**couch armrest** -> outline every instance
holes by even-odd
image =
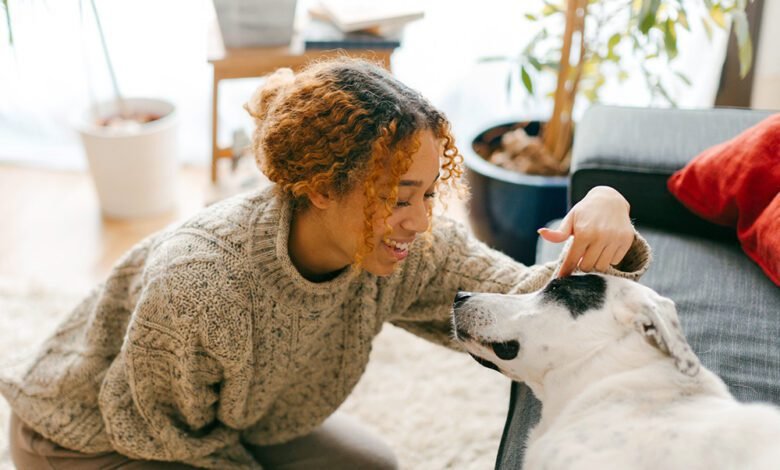
[[[572,161],[570,196],[571,204],[577,203],[592,187],[599,185],[612,186],[623,194],[631,205],[631,216],[637,223],[685,233],[690,233],[722,239],[737,239],[733,229],[711,224],[694,215],[677,201],[666,188],[666,181],[673,172],[681,168],[703,150],[733,137],[771,114],[771,112],[725,108],[696,110],[594,106],[584,116],[576,130]]]

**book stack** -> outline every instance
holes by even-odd
[[[304,36],[305,48],[310,49],[356,48],[365,49],[392,49],[400,46],[403,27],[408,23],[424,16],[423,10],[408,2],[381,0],[322,0],[308,9],[311,20],[306,28]]]

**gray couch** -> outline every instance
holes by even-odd
[[[609,185],[619,190],[631,204],[631,216],[637,228],[653,247],[654,261],[640,282],[675,301],[686,336],[705,366],[717,373],[726,383],[736,398],[743,401],[769,401],[780,405],[780,290],[742,251],[733,230],[707,223],[686,210],[666,189],[666,180],[676,170],[682,167],[702,150],[732,137],[766,117],[770,113],[732,109],[696,110],[645,109],[597,106],[588,111],[577,128],[571,174],[570,203],[577,203],[594,185]],[[509,411],[496,464],[499,469],[520,469],[527,432],[539,419],[540,405],[525,385],[513,382]],[[541,243],[536,261],[549,261],[557,256],[557,246]]]

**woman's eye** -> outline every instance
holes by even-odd
[[[396,202],[396,207],[400,208],[412,206],[410,201],[400,201],[400,200]],[[432,199],[436,196],[437,193],[433,192],[429,193],[425,193],[423,197],[427,200]]]

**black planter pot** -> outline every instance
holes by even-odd
[[[468,148],[460,149],[466,166],[466,175],[472,194],[469,204],[469,218],[475,235],[490,246],[507,254],[522,263],[529,265],[535,262],[537,230],[551,220],[564,216],[567,210],[567,195],[569,180],[567,176],[552,177],[531,175],[505,169],[489,162],[478,154],[474,147],[497,146],[504,131],[523,126],[529,135],[537,135],[542,125],[538,121],[499,123],[483,127],[483,131],[467,136]]]

